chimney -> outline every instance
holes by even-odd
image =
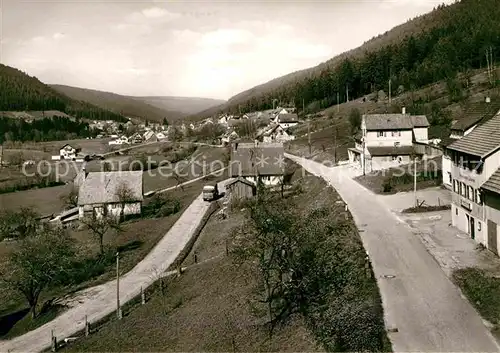
[[[490,97],[486,97],[485,100],[486,103],[490,103],[491,101]]]
[[[405,115],[406,113],[406,108],[404,107],[402,107],[402,114]]]

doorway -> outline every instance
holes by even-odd
[[[494,253],[494,254],[498,255],[497,244],[497,225],[494,221],[488,220],[487,224],[488,230],[488,249]]]
[[[473,217],[469,217],[469,223],[470,221],[469,229],[469,233],[472,239],[475,239],[475,222]]]

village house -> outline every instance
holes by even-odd
[[[230,169],[231,177],[241,177],[257,185],[258,181],[268,186],[275,186],[281,184],[283,179],[285,166],[284,151],[283,143],[271,143],[265,144],[257,142],[251,143],[233,142],[231,148],[231,156]]]
[[[76,148],[72,146],[69,144],[65,144],[64,146],[60,148],[59,153],[58,159],[63,160],[76,160],[78,156],[78,154],[81,150],[80,148]]]
[[[231,200],[241,200],[251,198],[256,195],[257,190],[256,185],[252,182],[242,177],[237,177],[229,182],[226,186],[226,190],[228,190]]]
[[[140,133],[136,133],[138,132],[135,133],[129,137],[129,142],[133,144],[138,144],[143,142],[143,138]]]
[[[500,100],[498,100],[491,102],[490,97],[485,97],[485,101],[474,103],[466,109],[462,116],[458,119],[452,122],[450,137],[444,141],[443,140],[444,150],[446,150],[446,146],[461,138],[468,135],[479,125],[490,119],[500,111]],[[452,189],[452,183],[451,168],[452,162],[449,155],[447,153],[443,153],[442,158],[442,167],[443,185],[449,189]]]
[[[294,126],[298,125],[299,121],[298,116],[299,115],[291,113],[289,114],[279,114],[276,118],[275,120],[282,128],[287,129]]]
[[[225,146],[229,145],[231,142],[236,140],[239,139],[239,135],[234,131],[232,131],[232,132],[224,134],[221,139],[221,144]]]
[[[467,135],[447,146],[446,152],[451,160],[452,196],[452,225],[462,231],[468,233],[471,238],[482,244],[498,255],[498,226],[500,222],[500,170],[500,113],[478,126]]]
[[[84,178],[80,183],[78,197],[79,219],[89,216],[94,217],[110,216],[117,217],[121,215],[125,216],[130,215],[140,214],[143,200],[143,175],[142,171],[116,171],[112,172],[85,172]]]
[[[264,132],[258,136],[258,139],[264,143],[283,142],[294,140],[295,138],[289,129],[285,128],[284,128],[280,125],[275,125],[270,129]]]
[[[108,142],[109,145],[118,145],[129,144],[129,138],[125,136],[121,136],[114,140]]]
[[[150,131],[146,131],[143,136],[143,141],[147,143],[156,142],[158,141],[158,139],[155,133],[156,132]]]
[[[416,155],[423,157],[424,153],[420,152],[422,145],[427,145],[428,141],[428,128],[429,124],[425,116],[412,116],[406,113],[405,108],[403,108],[402,114],[371,114],[363,115],[361,126],[361,134],[355,137],[356,139],[355,147],[348,149],[350,163],[358,163],[367,172],[384,169],[396,166],[400,164],[407,164],[411,162],[411,157]]]

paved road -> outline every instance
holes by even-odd
[[[327,180],[336,189],[347,204],[359,228],[365,231],[360,233],[365,247],[371,259],[380,289],[385,313],[386,328],[397,328],[398,332],[388,333],[395,352],[500,352],[499,347],[475,310],[446,276],[432,256],[428,253],[418,237],[413,234],[406,224],[399,222],[375,195],[350,178],[347,167],[327,168],[316,162],[289,155],[285,156],[300,163],[308,171]],[[383,275],[394,275],[392,279],[384,278]]]
[[[56,337],[61,340],[79,331],[84,329],[84,319],[87,314],[89,322],[95,322],[116,310],[116,281],[111,281],[104,284],[88,289],[76,294],[79,303],[52,321],[37,329],[14,339],[0,342],[0,352],[39,352],[50,347],[51,330],[53,330]],[[202,200],[202,194],[191,204],[153,250],[138,264],[129,272],[122,276],[120,280],[120,299],[122,304],[140,294],[141,287],[145,288],[153,283],[173,262],[188,242],[203,216],[208,210],[210,204]],[[221,190],[224,190],[225,181],[221,183]]]

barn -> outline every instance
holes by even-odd
[[[256,187],[254,183],[242,177],[238,177],[233,180],[226,185],[226,188],[229,192],[231,199],[240,199],[238,200],[244,199],[251,198],[256,195]]]

